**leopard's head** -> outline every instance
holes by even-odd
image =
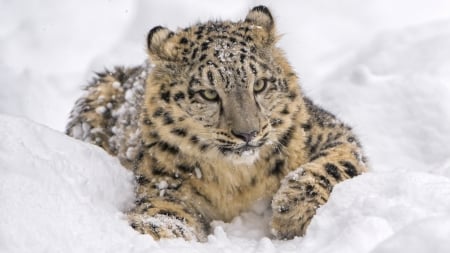
[[[298,111],[298,101],[300,93],[296,77],[280,49],[276,47],[277,38],[274,21],[269,10],[262,5],[252,9],[242,22],[216,21],[199,24],[174,32],[159,26],[150,30],[147,41],[150,59],[154,66],[147,84],[147,108],[144,114],[155,119],[152,127],[158,130],[158,137],[178,146],[189,154],[195,151],[205,155],[226,157],[237,163],[251,163],[262,156],[262,152],[282,152],[292,130],[292,121]]]

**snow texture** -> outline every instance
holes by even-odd
[[[0,1],[0,192],[0,252],[188,252],[353,252],[357,253],[414,252],[450,253],[450,111],[450,2],[446,0],[378,0],[256,1],[252,0],[208,1],[152,1],[138,0],[114,1],[98,0],[89,2],[48,0],[44,1]],[[145,36],[151,27],[161,24],[173,29],[213,18],[239,19],[244,17],[248,9],[257,4],[267,4],[272,10],[282,37],[279,43],[300,76],[304,91],[314,100],[354,127],[367,152],[371,166],[371,172],[340,184],[334,188],[329,202],[319,209],[305,236],[288,241],[270,240],[270,200],[261,200],[250,210],[228,223],[215,221],[207,243],[187,242],[181,239],[155,241],[145,235],[140,235],[128,225],[124,213],[133,204],[133,175],[121,167],[117,158],[111,157],[98,147],[69,138],[62,133],[70,111],[94,72],[117,65],[134,66],[146,61]],[[121,109],[129,112],[137,100],[124,94],[130,107]],[[147,222],[160,222],[171,217],[155,217]],[[105,113],[109,107],[98,108],[97,113]],[[177,226],[177,221],[171,220],[163,224]],[[112,87],[120,89],[125,84],[115,83]],[[124,153],[133,158],[133,149]],[[164,191],[165,185],[161,181],[159,190]],[[78,134],[90,129],[81,127]]]

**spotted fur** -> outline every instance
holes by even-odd
[[[296,75],[276,43],[278,38],[272,16],[267,7],[259,6],[252,9],[243,21],[212,21],[191,26],[175,32],[159,26],[148,32],[147,43],[150,63],[131,69],[117,68],[112,72],[102,73],[87,89],[86,95],[78,100],[67,128],[67,134],[100,146],[111,154],[118,156],[124,166],[134,171],[136,178],[136,206],[127,213],[132,227],[157,239],[180,237],[190,240],[204,241],[210,231],[209,223],[213,220],[229,221],[260,199],[270,198],[273,214],[271,225],[274,238],[289,239],[304,234],[318,207],[326,203],[335,184],[366,172],[366,163],[360,144],[350,129],[333,115],[318,107],[301,92]]]

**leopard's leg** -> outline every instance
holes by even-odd
[[[203,208],[208,204],[198,195],[189,183],[189,179],[181,174],[172,174],[170,170],[164,171],[159,171],[159,173],[145,174],[149,170],[140,170],[145,173],[136,176],[137,187],[136,191],[137,197],[135,202],[136,206],[128,212],[128,216],[131,226],[138,231],[144,234],[148,234],[157,240],[165,238],[183,238],[186,240],[206,241],[210,228],[211,220]]]
[[[288,174],[282,181],[281,186],[275,195],[272,201],[273,218],[271,222],[272,232],[277,239],[290,239],[296,236],[300,236],[304,235],[309,223],[319,207],[326,203],[334,186],[341,181],[351,178],[360,174],[366,170],[365,159],[362,154],[361,148],[356,139],[347,129],[340,131],[333,130],[328,133],[327,138],[319,137],[313,138],[316,142],[310,145],[315,148],[310,157],[309,162]]]
[[[143,234],[148,234],[157,240],[165,238],[183,238],[189,241],[206,241],[209,228],[209,221],[194,208],[188,204],[171,197],[152,197],[138,200],[140,203],[128,213],[128,218],[132,227]]]

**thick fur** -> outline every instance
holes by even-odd
[[[300,90],[297,77],[280,49],[276,47],[277,36],[272,16],[266,7],[258,6],[251,10],[243,22],[211,21],[173,32],[163,27],[155,27],[148,35],[149,64],[130,69],[117,68],[112,72],[102,73],[87,89],[87,93],[77,103],[67,128],[67,134],[100,146],[113,155],[118,156],[123,165],[136,173],[136,205],[128,214],[131,225],[140,232],[149,234],[156,239],[182,237],[188,240],[206,240],[212,220],[229,221],[260,199],[271,198],[273,214],[271,223],[273,235],[279,239],[289,239],[304,234],[318,207],[326,203],[334,186],[338,183],[366,171],[366,162],[359,142],[349,128],[334,116],[313,104]]]

